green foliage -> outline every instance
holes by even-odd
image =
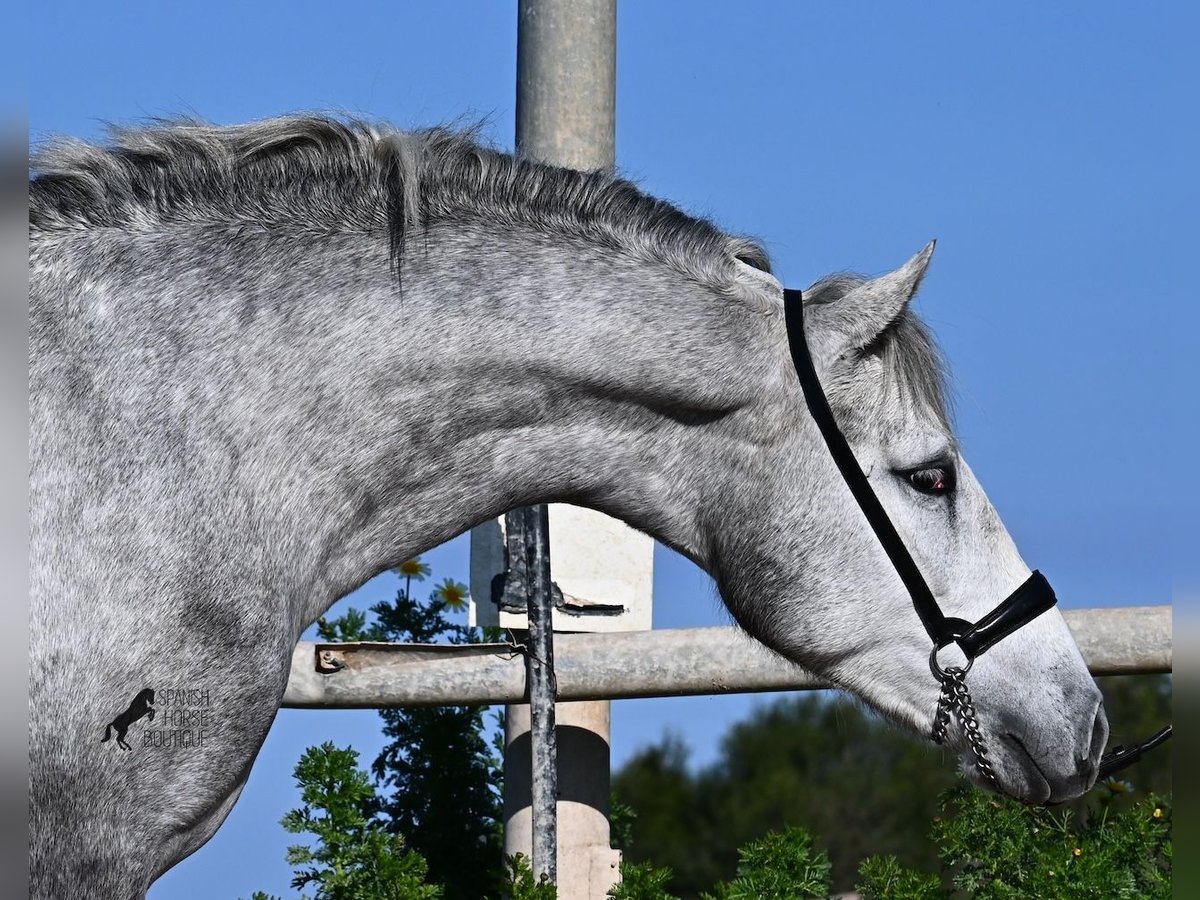
[[[733,881],[717,885],[713,894],[701,895],[707,900],[761,900],[768,897],[777,900],[804,900],[815,897],[827,897],[830,889],[831,865],[827,854],[814,848],[812,837],[803,828],[789,827],[777,832],[773,832],[741,849],[738,875]]]
[[[629,827],[632,842],[622,844],[629,863],[652,862],[672,869],[668,890],[691,898],[732,877],[737,868],[737,848],[771,831],[798,824],[816,836],[831,859],[834,890],[851,890],[861,861],[869,855],[892,856],[907,871],[938,872],[939,855],[927,825],[939,811],[937,797],[960,781],[957,756],[904,735],[850,699],[812,694],[787,698],[760,709],[726,734],[718,762],[698,773],[688,767],[687,748],[672,735],[638,754],[613,776],[614,793],[638,814]],[[1140,740],[1171,719],[1171,681],[1168,676],[1100,678],[1115,742]],[[1105,806],[1125,811],[1147,795],[1147,789],[1167,795],[1171,788],[1171,744],[1147,756],[1136,768],[1137,789],[1119,782],[1105,793]],[[1069,806],[1082,821],[1097,813],[1101,791]]]
[[[893,855],[867,858],[860,866],[859,890],[864,897],[897,900],[904,898],[911,900],[933,900],[946,896],[939,875],[921,872],[905,867]]]
[[[500,789],[503,765],[487,738],[482,707],[435,707],[431,708],[380,710],[384,734],[389,740],[371,767],[378,784],[389,790],[380,807],[389,830],[399,835],[428,862],[430,880],[443,886],[446,900],[471,900],[499,895],[503,887],[502,803]],[[430,573],[418,558],[396,569],[406,582],[393,601],[373,605],[373,621],[355,609],[334,620],[318,622],[320,635],[326,640],[465,644],[479,641],[476,631],[448,620],[446,612],[466,596],[466,587],[447,579],[435,588],[427,603],[413,599],[410,586]]]
[[[1150,797],[1125,810],[1114,810],[1109,803],[1083,824],[1068,810],[1025,806],[964,785],[945,792],[940,803],[947,815],[936,819],[931,832],[941,861],[932,873],[903,865],[892,855],[873,856],[861,864],[857,889],[866,900],[948,900],[953,897],[980,900],[1084,900],[1088,898],[1157,899],[1170,897],[1172,854],[1169,806]],[[701,895],[706,900],[796,900],[829,897],[832,865],[804,828],[789,827],[742,847],[737,877]],[[623,883],[608,893],[614,900],[675,900],[667,888],[671,870],[643,863],[623,865]]]
[[[633,839],[633,825],[637,818],[637,814],[634,809],[620,799],[616,792],[612,791],[610,795],[609,825],[610,833],[610,846],[615,849],[626,849],[632,845]]]
[[[829,896],[831,866],[827,855],[816,848],[810,835],[802,828],[790,827],[770,834],[743,847],[739,853],[740,861],[736,877],[730,881],[717,884],[712,892],[700,895],[705,900],[804,900],[808,898]],[[672,874],[670,869],[647,863],[623,863],[622,868],[622,882],[608,891],[608,897],[618,900],[677,900],[666,888]]]
[[[543,878],[535,878],[529,861],[523,854],[519,853],[505,858],[505,872],[507,883],[507,900],[555,900],[557,894],[555,886]]]
[[[296,889],[315,887],[314,900],[430,900],[441,897],[440,889],[425,884],[426,864],[418,854],[406,850],[402,838],[389,833],[375,817],[378,801],[366,772],[357,768],[357,751],[337,748],[330,742],[308,749],[294,770],[304,805],[287,813],[281,823],[289,833],[314,835],[314,845],[297,844],[288,848],[287,860],[297,871],[291,885]],[[268,900],[267,895],[256,891],[252,900]]]
[[[342,616],[329,621],[323,617],[317,620],[318,634],[322,641],[334,643],[350,643],[373,639],[368,636],[366,613],[356,609],[350,609]]]
[[[1082,823],[1071,811],[1029,807],[963,786],[946,793],[942,805],[953,814],[935,821],[932,837],[939,847],[942,880],[903,867],[893,859],[875,858],[863,864],[859,889],[864,897],[885,900],[923,900],[952,896],[939,884],[944,878],[958,891],[977,900],[1017,900],[1093,898],[1168,898],[1171,894],[1171,865],[1170,808],[1164,802],[1147,797],[1126,810],[1102,809]]]
[[[621,867],[621,881],[607,892],[607,896],[616,900],[675,900],[674,896],[667,892],[666,885],[672,875],[670,868],[658,867],[650,863],[623,863]]]

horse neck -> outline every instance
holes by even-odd
[[[318,415],[307,426],[327,507],[304,526],[323,528],[318,609],[383,569],[504,511],[535,502],[568,502],[595,508],[629,522],[704,564],[716,480],[726,489],[755,434],[754,411],[761,396],[754,373],[762,344],[750,332],[762,327],[763,315],[658,266],[586,245],[491,229],[435,230],[408,246],[398,283],[375,255],[371,288],[351,305],[334,289],[323,296],[331,322],[354,317],[343,342],[325,342],[328,373],[299,386],[295,403],[312,405],[314,397],[339,398],[335,428]]]

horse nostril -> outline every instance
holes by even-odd
[[[1107,742],[1109,728],[1102,701],[1098,703],[1096,713],[1092,721],[1089,744],[1086,756],[1082,755],[1076,758],[1075,776],[1081,786],[1081,791],[1085,791],[1091,788],[1095,781],[1098,774],[1100,761]]]
[[[1094,765],[1098,764],[1106,746],[1109,734],[1109,727],[1102,699],[1098,704],[1092,728],[1091,741],[1087,761]]]

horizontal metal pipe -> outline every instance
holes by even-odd
[[[605,634],[556,634],[555,665],[559,700],[615,699],[813,689],[828,686],[731,626]],[[506,644],[441,645],[383,644],[318,644],[302,642],[296,648],[283,705],[294,708],[359,708],[452,705],[487,705],[528,701],[525,662],[518,649]],[[1171,606],[1148,606],[1063,611],[1093,675],[1168,673],[1172,671]]]

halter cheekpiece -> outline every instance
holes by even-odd
[[[930,669],[942,687],[930,737],[939,744],[945,741],[951,714],[957,716],[973,752],[978,770],[999,792],[1003,793],[988,759],[986,748],[965,679],[975,659],[1000,641],[1056,605],[1056,595],[1045,577],[1037,571],[986,615],[974,623],[945,615],[858,463],[848,443],[837,424],[814,367],[805,336],[802,291],[793,289],[784,289],[785,319],[791,356],[810,411],[841,474],[910,595],[914,608],[933,644],[930,656]],[[1101,761],[1098,781],[1139,759],[1143,753],[1170,737],[1170,725],[1147,741],[1132,748],[1118,747]],[[967,659],[963,665],[940,665],[938,652],[955,643]]]

